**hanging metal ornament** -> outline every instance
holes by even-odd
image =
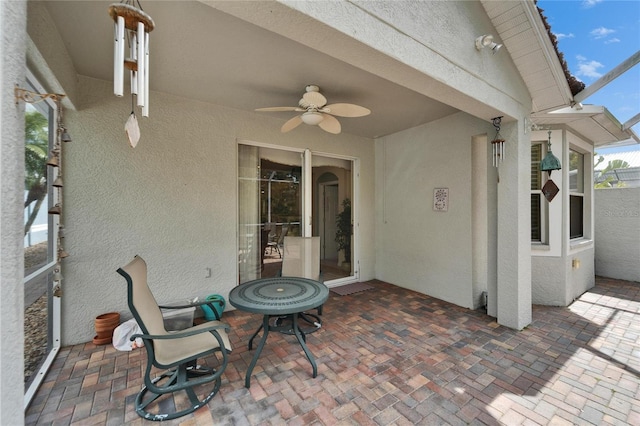
[[[109,5],[109,13],[114,21],[114,94],[119,97],[124,95],[124,72],[125,67],[130,70],[131,84],[131,93],[137,95],[137,105],[142,108],[142,115],[148,118],[149,66],[149,33],[156,27],[153,19],[142,10],[139,1],[123,0],[123,2]],[[125,47],[128,43],[129,48],[129,57],[125,57]],[[129,43],[125,40],[125,28],[127,32],[127,36]]]
[[[540,162],[540,170],[548,172],[550,178],[552,170],[561,170],[561,164],[559,159],[552,153],[551,146],[551,136],[552,132],[550,129],[548,132],[548,141],[547,152],[544,159]]]
[[[136,103],[141,108],[143,117],[149,117],[149,33],[154,29],[155,24],[152,18],[144,12],[138,0],[124,0],[120,3],[109,5],[109,13],[114,21],[114,95],[119,96],[124,96],[124,79],[125,67],[130,73],[130,88],[132,99],[132,111],[124,127],[125,133],[131,146],[135,148],[140,138],[140,131],[134,107]],[[125,58],[125,49],[128,44],[129,50],[129,56]]]
[[[496,134],[491,142],[492,146],[492,151],[493,167],[499,167],[499,164],[503,161],[505,152],[505,147],[504,145],[505,141],[500,134],[501,122],[501,117],[503,116],[492,118],[492,124],[496,130]]]

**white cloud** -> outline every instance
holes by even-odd
[[[605,44],[618,43],[622,42],[621,41],[620,39],[613,37],[615,38],[608,39],[610,40],[605,41]]]
[[[604,38],[615,32],[615,30],[606,28],[604,27],[600,27],[591,31],[590,34],[592,36],[596,39],[599,39]]]
[[[583,56],[578,56],[577,58],[579,62],[578,67],[577,76],[582,76],[592,78],[598,78],[602,76],[597,70],[605,66],[604,65],[594,60],[588,61]]]
[[[604,0],[584,0],[582,4],[583,4],[583,7],[588,8],[592,7],[603,1]]]
[[[560,33],[555,33],[556,38],[559,40],[566,38],[573,38],[575,37],[573,33],[566,34]]]

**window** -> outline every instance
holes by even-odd
[[[531,147],[531,237],[531,241],[535,243],[547,243],[547,230],[548,208],[546,201],[543,201],[542,187],[544,183],[543,180],[543,174],[540,170],[540,163],[546,151],[545,146],[543,142],[534,142]]]
[[[584,154],[578,152],[570,148],[569,155],[569,183],[570,213],[570,239],[582,238],[584,235]]]

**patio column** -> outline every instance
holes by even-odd
[[[0,4],[0,28],[2,28],[1,71],[2,105],[0,111],[0,122],[2,122],[2,134],[0,152],[0,246],[0,332],[0,424],[21,424],[24,417],[23,371],[24,367],[24,331],[23,327],[24,315],[24,299],[22,282],[24,275],[23,241],[24,165],[24,103],[15,104],[14,89],[17,84],[24,87],[26,63],[26,10],[27,2],[3,1]]]
[[[499,181],[497,185],[497,197],[498,203],[497,216],[497,322],[502,325],[519,330],[530,324],[532,319],[530,221],[530,146],[529,135],[524,132],[524,120],[505,123],[503,119],[501,134],[506,141],[504,159],[499,168]]]

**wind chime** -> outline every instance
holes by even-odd
[[[143,118],[149,116],[149,34],[155,27],[153,19],[143,11],[138,0],[124,0],[120,3],[109,5],[109,13],[114,21],[114,94],[120,97],[124,95],[124,80],[125,68],[130,72],[130,90],[132,98],[132,111],[125,125],[125,131],[132,147],[136,146],[140,137],[140,132],[135,111],[135,104],[141,108]],[[126,45],[129,49],[129,56],[125,57]]]
[[[46,165],[55,169],[52,173],[54,180],[51,185],[56,189],[53,203],[56,203],[48,210],[48,214],[62,217],[62,190],[63,186],[62,173],[62,142],[67,143],[73,141],[63,123],[63,112],[61,101],[65,95],[49,93],[42,94],[29,91],[24,89],[16,88],[15,91],[16,100],[22,100],[31,104],[50,99],[54,101],[56,105],[56,138],[48,160],[47,159]],[[53,270],[52,279],[54,283],[53,296],[58,297],[62,296],[61,282],[63,279],[61,272],[61,260],[69,256],[62,246],[62,239],[64,239],[64,226],[60,219],[58,222],[56,263]]]
[[[552,131],[548,130],[548,139],[547,152],[544,159],[540,163],[540,171],[547,171],[549,176],[542,189],[542,191],[549,204],[559,191],[559,189],[555,183],[551,179],[551,174],[553,170],[561,170],[561,164],[559,159],[552,153],[551,146],[551,137]]]
[[[492,124],[496,130],[496,134],[491,142],[492,150],[492,163],[494,167],[499,168],[499,164],[503,162],[505,153],[505,141],[500,134],[501,122],[502,117],[503,116],[492,118]],[[499,173],[498,171],[498,183],[499,181]]]

